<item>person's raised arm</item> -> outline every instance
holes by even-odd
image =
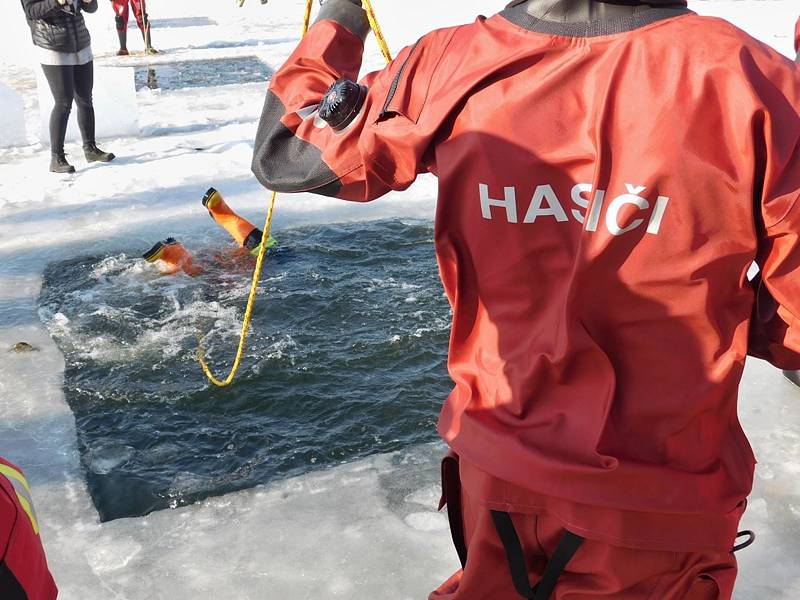
[[[256,139],[252,169],[257,178],[268,189],[281,192],[309,191],[350,200],[373,200],[389,191],[407,188],[420,172],[427,170],[426,153],[443,115],[441,111],[425,111],[425,104],[438,63],[455,30],[447,30],[428,35],[413,47],[404,49],[388,67],[357,81],[364,49],[364,41],[370,30],[366,14],[357,0],[327,0],[316,21],[287,62],[274,76],[268,91]]]

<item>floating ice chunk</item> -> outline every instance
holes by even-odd
[[[419,512],[410,514],[405,517],[406,524],[414,530],[427,532],[444,530],[449,527],[447,519],[444,514],[432,512]]]
[[[212,481],[210,477],[187,472],[183,472],[176,475],[172,481],[168,493],[170,497],[175,498],[179,497],[185,494],[199,493],[208,489],[212,486]]]
[[[111,443],[110,444],[92,448],[89,453],[90,459],[89,469],[93,472],[101,475],[110,473],[114,469],[127,462],[133,457],[135,450],[132,446]]]
[[[441,489],[439,484],[435,484],[421,489],[414,492],[405,497],[405,502],[417,504],[431,508],[437,508],[439,503],[441,494]]]
[[[95,544],[90,546],[86,551],[86,558],[92,570],[97,574],[102,573],[119,570],[127,566],[130,561],[142,550],[142,546],[138,543],[129,539],[115,539],[108,536],[104,536]]]
[[[0,82],[0,147],[6,147],[26,145],[28,143],[25,126],[24,109],[24,103],[22,97],[12,89]]]

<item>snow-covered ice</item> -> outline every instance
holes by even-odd
[[[24,107],[22,96],[0,81],[0,107],[2,107],[2,111],[0,111],[0,147],[9,147],[27,144],[27,138],[25,126]]]
[[[32,483],[50,563],[65,600],[133,600],[177,598],[296,599],[312,597],[419,599],[457,567],[444,518],[435,513],[438,447],[425,446],[211,499],[194,506],[100,524],[81,475],[73,418],[62,394],[64,359],[38,319],[36,303],[44,267],[49,262],[91,252],[112,254],[145,250],[154,240],[176,234],[188,237],[209,226],[197,200],[210,183],[220,188],[249,219],[262,221],[266,194],[248,173],[252,142],[265,88],[260,83],[171,91],[139,90],[136,94],[139,137],[113,137],[102,144],[120,157],[109,165],[85,165],[76,144],[66,146],[79,172],[70,178],[47,175],[47,140],[39,132],[40,114],[28,31],[18,5],[13,2],[0,38],[0,79],[16,93],[0,97],[0,133],[26,131],[30,144],[0,150],[0,407],[0,454],[25,467]],[[767,364],[751,361],[742,388],[741,418],[759,458],[756,485],[743,526],[758,531],[757,544],[742,553],[737,600],[800,598],[800,393]],[[155,46],[165,51],[155,62],[255,56],[276,69],[298,41],[302,0],[247,1],[243,10],[217,0],[149,0]],[[425,176],[408,191],[369,205],[352,205],[305,195],[279,200],[275,226],[396,216],[433,217],[435,181]],[[462,0],[432,5],[421,0],[375,0],[376,10],[393,49],[412,42],[429,28],[472,20],[474,14],[495,12],[505,3],[497,0]],[[690,3],[697,12],[726,17],[789,56],[793,55],[791,33],[800,8],[796,0],[700,0]],[[102,2],[98,14],[88,16],[98,68],[142,64],[152,59],[114,57],[116,38],[109,4]],[[127,458],[125,447],[98,448],[94,468],[107,470]],[[383,62],[373,40],[368,41],[365,68],[379,68]],[[23,339],[39,348],[38,353],[8,354],[4,349]],[[7,126],[4,120],[14,99],[20,97],[26,113]],[[130,30],[129,47],[140,49],[137,32]]]

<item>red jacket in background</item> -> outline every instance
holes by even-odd
[[[795,64],[724,20],[702,17],[684,9],[653,9],[611,22],[557,23],[534,19],[519,5],[469,25],[432,32],[402,52],[390,66],[361,80],[368,89],[363,107],[352,125],[337,134],[320,119],[316,107],[337,77],[357,79],[366,31],[354,12],[338,3],[338,13],[325,13],[271,82],[256,142],[254,172],[266,187],[280,191],[312,191],[363,202],[409,186],[420,172],[432,171],[440,180],[434,241],[442,282],[454,312],[448,366],[455,386],[440,415],[439,433],[461,457],[508,485],[486,486],[484,499],[509,511],[548,511],[575,533],[625,546],[679,550],[730,550],[752,483],[755,459],[737,418],[737,394],[748,348],[754,293],[746,275],[754,259],[762,268],[765,313],[753,333],[759,355],[785,368],[799,368],[800,235],[800,78]]]
[[[57,589],[48,568],[39,533],[39,527],[34,508],[29,486],[21,470],[0,457],[0,599],[19,600],[54,600],[58,594]]]

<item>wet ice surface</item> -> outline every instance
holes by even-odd
[[[48,557],[64,600],[94,600],[324,598],[419,600],[456,568],[457,560],[441,518],[435,514],[438,448],[416,447],[398,457],[382,455],[137,518],[100,523],[88,493],[77,449],[73,415],[63,395],[65,359],[38,318],[37,305],[45,265],[81,257],[131,255],[168,235],[204,241],[213,229],[197,203],[207,185],[216,184],[236,208],[253,221],[263,220],[265,196],[248,172],[256,121],[264,101],[262,83],[158,92],[138,91],[140,137],[103,141],[121,158],[109,165],[85,165],[76,146],[68,145],[79,172],[67,178],[46,175],[47,151],[37,141],[38,116],[33,72],[25,66],[30,40],[20,10],[13,6],[8,18],[18,20],[0,38],[0,78],[23,96],[30,146],[0,151],[0,418],[0,453],[25,467],[32,482]],[[758,531],[758,542],[740,555],[741,572],[735,599],[796,600],[800,595],[797,567],[800,560],[800,398],[799,391],[764,363],[750,363],[743,386],[741,416],[760,461],[749,509],[742,526]],[[237,11],[227,2],[188,0],[149,0],[150,15],[169,24],[153,32],[161,57],[114,58],[116,39],[110,10],[87,16],[98,64],[110,66],[254,56],[276,69],[297,43],[303,1],[270,2],[265,8],[253,0]],[[352,205],[304,195],[278,200],[276,229],[379,218],[432,218],[436,183],[424,177],[410,190],[369,205]],[[506,0],[463,0],[436,11],[421,0],[374,1],[392,49],[413,43],[426,29],[471,20],[475,14],[501,9]],[[796,0],[714,0],[689,3],[700,12],[725,16],[790,56],[792,27],[798,12]],[[97,469],[112,471],[132,459],[124,444],[99,448]],[[380,68],[382,60],[372,39],[367,40],[366,69]],[[6,353],[6,348],[24,339],[42,350],[26,354]],[[132,50],[140,40],[131,35]]]
[[[198,61],[161,62],[136,66],[135,71],[136,89],[146,87],[150,89],[173,90],[188,88],[203,88],[254,82],[268,82],[273,71],[258,58],[245,56],[231,58],[213,59]]]
[[[279,246],[269,254],[244,361],[235,386],[221,391],[204,380],[194,357],[200,335],[210,361],[220,372],[232,363],[254,260],[234,247],[223,232],[215,231],[205,250],[184,240],[206,272],[199,276],[160,276],[154,266],[129,256],[84,257],[53,263],[45,270],[39,313],[66,358],[64,392],[76,418],[79,445],[91,492],[102,519],[136,516],[333,464],[433,440],[438,407],[450,388],[444,365],[450,316],[437,275],[430,222],[379,221],[367,223],[281,230]]]

